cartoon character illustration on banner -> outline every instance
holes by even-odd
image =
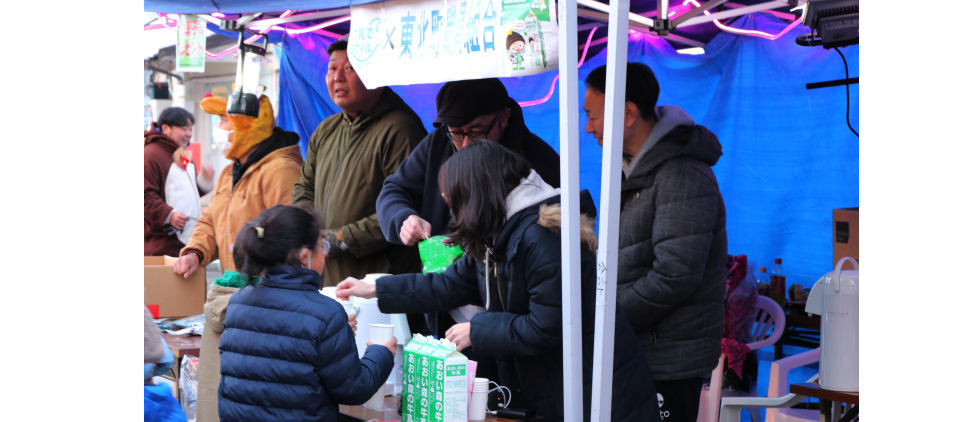
[[[515,70],[524,70],[525,66],[533,68],[547,68],[548,62],[545,53],[542,22],[551,22],[550,9],[546,0],[515,0],[506,2],[503,6],[503,18],[501,24],[511,28],[506,35],[507,51]]]
[[[529,10],[524,20],[524,26],[525,30],[524,35],[528,40],[530,52],[535,66],[545,67],[543,60],[542,54],[539,50],[541,38],[541,28],[538,17],[532,10]]]
[[[508,51],[511,62],[514,66],[513,70],[524,70],[523,63],[523,52],[525,48],[525,39],[521,34],[515,31],[509,34],[506,41]]]

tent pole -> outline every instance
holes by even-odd
[[[599,234],[599,245],[597,256],[596,309],[593,386],[591,416],[591,421],[606,422],[611,420],[612,379],[614,354],[620,206],[624,120],[628,27],[630,0],[610,0],[609,16],[607,68],[604,113],[602,171]]]
[[[560,151],[561,196],[562,304],[564,395],[564,421],[583,422],[583,401],[581,289],[580,204],[579,188],[580,184],[579,157],[579,107],[577,58],[578,49],[577,7],[574,0],[558,0],[559,44],[560,48],[559,75],[560,113]]]

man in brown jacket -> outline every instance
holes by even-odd
[[[260,100],[260,116],[255,119],[225,115],[226,99],[218,97],[206,97],[199,103],[206,113],[220,116],[225,130],[232,128],[231,145],[225,154],[227,158],[233,160],[233,164],[225,167],[218,179],[217,186],[212,194],[210,206],[203,211],[188,243],[180,252],[181,257],[174,264],[174,272],[189,277],[201,266],[219,258],[222,271],[235,271],[232,252],[232,246],[242,225],[255,218],[264,210],[280,204],[289,204],[293,185],[299,177],[302,160],[298,146],[299,136],[295,133],[275,127],[275,120],[269,97],[263,96]]]
[[[366,90],[347,58],[347,41],[338,41],[328,48],[329,60],[326,80],[331,98],[343,111],[325,119],[311,136],[301,175],[292,193],[292,204],[311,206],[321,213],[330,247],[323,273],[323,286],[334,286],[347,277],[361,278],[367,273],[400,273],[413,271],[415,262],[409,255],[411,250],[403,246],[392,245],[386,240],[379,226],[375,204],[385,178],[395,172],[400,164],[427,133],[419,117],[403,100],[388,87]]]

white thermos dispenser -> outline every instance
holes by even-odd
[[[834,271],[826,274],[814,285],[808,298],[805,309],[807,313],[821,315],[821,326],[820,341],[821,351],[819,371],[821,388],[838,391],[859,392],[859,278],[858,263],[850,257],[845,257],[838,262]],[[854,270],[841,270],[846,260],[852,263]]]

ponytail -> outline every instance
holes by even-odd
[[[299,258],[299,251],[303,248],[314,249],[319,239],[322,224],[316,215],[302,208],[283,205],[277,205],[262,212],[257,218],[242,226],[236,239],[233,253],[236,266],[240,273],[252,278],[257,277],[269,267],[276,265],[303,266]]]

